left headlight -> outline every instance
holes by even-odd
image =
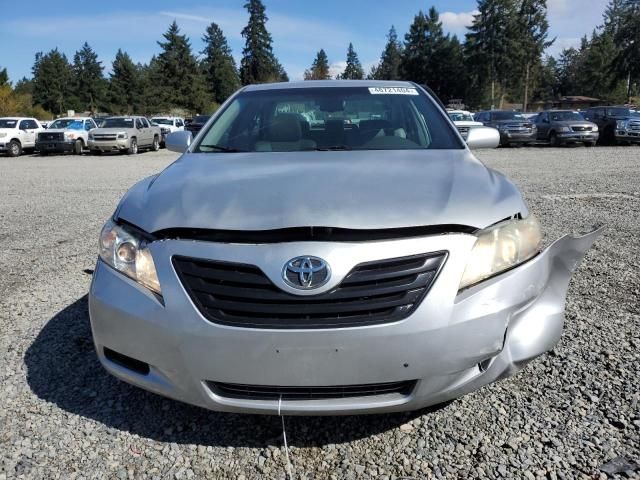
[[[101,259],[115,269],[157,294],[162,294],[154,262],[146,241],[140,234],[133,229],[118,225],[110,219],[104,226],[101,232],[99,242],[99,255]]]
[[[570,129],[572,128],[565,126],[563,126],[559,128],[558,131],[561,132],[565,133],[573,131]]]
[[[618,129],[622,130],[626,129],[627,124],[625,120],[617,120],[616,124]]]
[[[517,219],[503,222],[480,232],[477,236],[477,240],[470,254],[459,288],[462,289],[478,283],[525,262],[539,253],[542,245],[542,234],[540,226],[535,216],[530,215],[525,219]]]

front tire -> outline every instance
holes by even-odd
[[[8,156],[13,157],[17,157],[21,155],[22,153],[22,147],[20,143],[15,140],[13,140],[9,143],[7,151],[8,152]]]
[[[127,149],[127,153],[130,155],[134,155],[138,153],[138,148],[137,139],[133,138],[130,142],[129,148]]]
[[[74,146],[73,153],[76,155],[81,155],[83,150],[83,144],[82,140],[79,139],[75,141]]]
[[[556,133],[554,132],[553,131],[550,135],[549,140],[551,146],[554,147],[558,147],[559,145],[559,141]]]
[[[152,151],[156,152],[159,151],[160,147],[160,144],[158,136],[154,136],[154,137],[152,145]]]

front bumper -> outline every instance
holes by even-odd
[[[563,144],[568,143],[596,143],[599,137],[599,132],[561,132],[557,134],[558,141]]]
[[[640,142],[640,130],[626,130],[617,129],[615,132],[615,136],[617,141],[632,142]]]
[[[119,139],[115,140],[102,140],[98,141],[94,140],[88,140],[88,146],[90,150],[98,150],[104,152],[110,152],[123,151],[129,149],[129,139]]]
[[[173,240],[155,242],[150,245],[162,287],[162,300],[98,260],[89,295],[89,307],[93,336],[99,359],[107,370],[120,379],[159,394],[217,411],[277,414],[352,414],[413,410],[452,399],[517,372],[531,360],[554,347],[560,337],[564,320],[565,296],[572,273],[601,231],[577,238],[563,237],[530,261],[506,273],[458,293],[458,285],[476,237],[460,234],[361,244],[303,243],[260,245],[235,245]],[[334,267],[333,274],[340,280],[353,266],[364,261],[447,250],[449,257],[424,301],[410,317],[396,323],[363,327],[317,330],[279,330],[240,328],[214,324],[204,319],[187,296],[170,261],[173,254],[257,264],[270,278],[279,275],[283,262],[295,256],[313,254],[326,259]],[[213,392],[206,383],[211,381],[253,385],[288,386],[333,386],[406,381],[418,380],[411,393],[347,398],[275,401],[224,397]],[[137,373],[105,358],[105,347],[150,365],[148,374]]]
[[[500,134],[500,145],[521,144],[526,144],[535,142],[537,137],[537,131],[535,130],[528,132],[516,132],[503,130],[499,130]]]
[[[40,152],[73,152],[74,150],[75,141],[42,141],[44,142],[37,141],[35,145],[35,149]]]

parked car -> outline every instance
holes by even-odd
[[[81,155],[83,151],[88,145],[88,139],[89,131],[98,127],[93,119],[88,117],[68,118],[60,118],[51,123],[49,128],[38,133],[35,146],[40,155],[46,155],[50,153],[57,153],[72,152],[77,155]]]
[[[90,132],[88,138],[90,152],[97,154],[105,152],[118,152],[132,154],[136,154],[141,149],[150,149],[154,151],[158,151],[160,147],[161,132],[160,127],[151,125],[147,118],[140,116],[122,116],[107,118],[101,127]]]
[[[210,115],[199,115],[195,116],[189,124],[185,125],[184,129],[191,132],[195,136],[201,129],[211,117]]]
[[[477,160],[469,148],[498,146],[499,136],[495,129],[471,128],[466,146],[438,102],[423,88],[411,82],[352,81],[344,80],[251,85],[234,94],[193,143],[191,132],[175,132],[167,138],[167,147],[184,155],[160,173],[140,181],[127,192],[100,234],[98,259],[89,293],[89,310],[97,356],[108,371],[123,380],[156,393],[214,410],[274,414],[350,414],[413,410],[452,399],[519,371],[530,361],[554,347],[563,329],[565,296],[572,272],[599,233],[563,238],[542,250],[542,230],[514,183]],[[357,111],[347,132],[345,121],[335,120],[308,130],[298,116],[282,110],[318,109],[342,117]]]
[[[36,138],[37,134],[43,129],[37,119],[25,117],[5,117],[0,119],[0,153],[6,152],[9,156],[14,157],[21,155],[24,150],[35,148]]]
[[[483,126],[483,123],[474,121],[473,115],[469,111],[459,110],[448,110],[447,112],[449,117],[456,127],[464,139],[466,140],[468,133],[471,128],[479,126]]]
[[[557,146],[578,143],[582,143],[587,146],[594,146],[599,138],[598,126],[594,123],[585,120],[583,116],[578,112],[569,110],[551,110],[541,112],[535,119],[538,140],[547,141],[553,146]]]
[[[640,143],[640,118],[634,115],[632,110],[628,107],[614,106],[609,106],[605,107],[595,107],[587,109],[584,116],[588,120],[596,124],[600,130],[600,140],[602,144],[610,145],[623,142],[636,143]]]
[[[475,120],[482,123],[486,126],[492,127],[498,129],[501,138],[500,145],[504,146],[513,145],[526,145],[536,142],[537,132],[535,125],[521,113],[513,111],[497,110],[478,112],[475,116]]]
[[[150,121],[160,127],[162,135],[161,140],[161,147],[165,147],[165,139],[167,135],[176,131],[183,131],[185,127],[185,123],[183,119],[179,117],[161,117],[153,117]]]

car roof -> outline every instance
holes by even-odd
[[[246,86],[242,91],[256,91],[267,90],[290,89],[317,88],[361,87],[394,87],[416,88],[416,84],[406,81],[392,81],[370,80],[310,80],[306,81],[284,82],[250,85]]]
[[[72,120],[83,121],[88,120],[93,118],[89,117],[61,117],[56,119],[51,121],[51,122],[59,120]]]
[[[38,121],[35,118],[31,117],[0,117],[0,120],[13,120],[17,121],[24,120],[34,120]]]

